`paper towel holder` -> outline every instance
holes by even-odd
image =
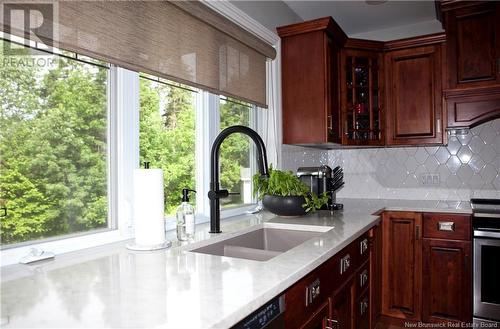
[[[134,241],[126,245],[126,249],[137,251],[153,251],[168,248],[172,246],[172,242],[167,240],[165,236],[164,201],[163,195],[164,191],[163,184],[163,171],[160,169],[150,169],[150,162],[144,161],[144,169],[138,169],[134,170],[134,202],[137,202],[136,198],[144,199],[148,200],[145,205],[140,203],[141,207],[149,209],[153,208],[156,210],[152,213],[141,214],[139,217],[135,212],[136,205],[134,205],[134,221],[142,218],[143,220],[137,222],[135,228],[135,237]],[[153,182],[152,191],[148,185],[148,194],[141,191],[146,187],[142,186],[138,190],[135,186],[136,180],[143,182],[147,185]],[[161,198],[160,198],[151,204],[151,198],[147,197],[150,193],[161,193]],[[138,230],[140,226],[141,234],[139,240]],[[151,228],[155,234],[150,234]]]

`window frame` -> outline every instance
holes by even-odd
[[[133,120],[126,120],[118,111],[119,107],[131,102],[132,94],[127,86],[132,82],[130,77],[124,76],[126,70],[110,64],[107,79],[107,154],[106,158],[107,168],[107,184],[108,210],[107,227],[83,232],[78,232],[41,239],[1,246],[1,266],[9,265],[18,263],[21,258],[29,254],[32,249],[54,252],[56,255],[124,240],[131,238],[131,231],[126,229],[131,225],[124,216],[119,216],[120,203],[123,203],[118,192],[129,187],[123,179],[125,175],[120,175],[120,162],[124,160],[130,163],[130,159],[123,159],[124,155],[130,158],[134,156],[128,152],[120,153],[124,148],[123,142],[124,138],[118,136],[130,129]]]

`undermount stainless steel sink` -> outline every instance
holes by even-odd
[[[318,227],[318,231],[301,230],[264,227],[221,241],[215,242],[206,246],[191,250],[191,252],[195,252],[223,256],[247,259],[261,261],[266,261],[301,244],[310,239],[318,236],[325,232],[325,227]]]

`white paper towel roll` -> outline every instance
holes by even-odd
[[[134,213],[135,241],[136,245],[147,246],[161,244],[165,242],[164,201],[163,174],[162,169],[134,169]]]

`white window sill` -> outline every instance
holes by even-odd
[[[118,230],[110,230],[108,231],[74,237],[64,238],[43,242],[30,244],[28,245],[1,250],[0,265],[3,266],[18,264],[21,259],[25,256],[28,255],[32,248],[35,248],[40,250],[53,252],[57,255],[89,248],[129,239],[133,236],[123,234]]]
[[[34,248],[45,251],[55,252],[56,256],[61,254],[103,245],[133,238],[132,230],[126,233],[124,233],[119,230],[110,230],[102,232],[52,240],[20,246],[2,250],[1,253],[0,266],[4,266],[16,264]],[[227,218],[244,214],[248,211],[255,210],[256,204],[247,205],[221,210],[221,219],[223,220]],[[167,231],[176,229],[175,217],[170,217],[166,219],[166,229]],[[209,218],[197,213],[197,224],[209,222]]]
[[[256,208],[257,204],[249,204],[241,206],[236,206],[232,208],[221,209],[221,220],[232,217],[242,215],[248,212],[248,211],[252,211]],[[174,216],[165,218],[166,222],[166,231],[175,230],[176,228],[176,218]],[[199,213],[196,213],[196,224],[206,223],[210,221],[209,217]]]

